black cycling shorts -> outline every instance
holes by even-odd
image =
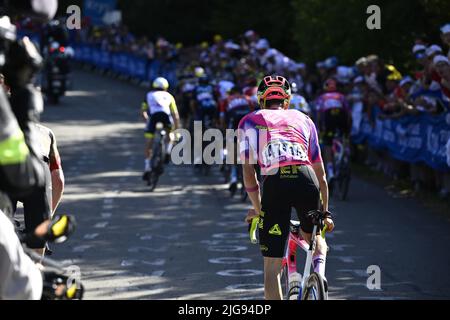
[[[164,112],[158,112],[152,115],[151,115],[145,131],[145,136],[148,138],[153,138],[156,132],[156,126],[158,123],[162,123],[165,129],[171,130],[172,128],[172,122],[170,116]]]
[[[319,184],[313,169],[309,166],[287,166],[280,169],[277,174],[271,176],[267,176],[263,183],[262,208],[263,213],[260,218],[259,235],[262,255],[265,257],[276,258],[280,258],[284,257],[287,242],[290,230],[290,224],[292,207],[296,210],[303,232],[312,234],[314,225],[311,220],[306,217],[309,212],[320,208],[320,195]]]
[[[324,130],[322,138],[324,140],[322,141],[325,146],[332,146],[334,137],[338,134],[343,135],[348,135],[350,132],[348,117],[348,115],[346,111],[342,109],[331,109],[324,112],[323,119]]]
[[[35,188],[31,193],[26,195],[27,196],[17,198],[11,197],[14,213],[17,208],[17,202],[23,203],[24,211],[25,234],[33,234],[36,228],[45,221],[51,218],[52,212],[51,206],[52,202],[51,175],[50,169],[46,165],[45,169],[46,181],[45,187]],[[29,249],[41,249],[45,247],[45,241],[41,241],[37,239],[33,239],[28,244]]]

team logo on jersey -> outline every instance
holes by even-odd
[[[306,148],[302,144],[298,143],[294,143],[289,141],[283,141],[279,140],[270,142],[264,149],[262,153],[263,165],[268,166],[285,161],[308,161],[308,156]]]

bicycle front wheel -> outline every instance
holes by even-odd
[[[302,300],[328,300],[328,296],[326,292],[323,278],[318,274],[316,273],[312,273],[314,274],[311,274],[306,283],[306,287],[305,288],[302,296]]]

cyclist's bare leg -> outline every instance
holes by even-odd
[[[150,171],[151,167],[150,165],[152,157],[153,149],[153,138],[148,138],[146,139],[145,150],[145,171]]]
[[[314,271],[320,274],[324,277],[325,277],[325,265],[328,248],[326,241],[323,237],[319,235],[317,236],[316,237],[316,246],[315,250],[313,254],[313,260],[315,268],[315,270]],[[304,240],[309,244],[312,237],[312,234],[308,234],[304,232],[301,229],[301,235]]]
[[[265,300],[282,300],[282,291],[280,279],[281,279],[282,263],[282,258],[270,258],[264,257],[264,284]]]

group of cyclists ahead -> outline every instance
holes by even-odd
[[[239,140],[235,141],[242,166],[241,174],[243,184],[253,206],[248,215],[247,222],[258,216],[261,222],[259,230],[261,250],[264,257],[265,281],[265,294],[267,299],[281,299],[279,277],[290,225],[291,209],[295,208],[301,223],[301,231],[304,239],[311,239],[314,224],[308,216],[311,211],[322,210],[325,214],[325,223],[329,231],[335,229],[331,214],[328,210],[328,185],[316,126],[310,116],[305,112],[307,104],[302,96],[294,100],[298,105],[291,104],[294,96],[292,86],[286,78],[277,75],[265,77],[256,88],[253,81],[247,88],[240,88],[229,81],[227,88],[221,87],[220,81],[215,84],[208,78],[203,69],[196,68],[197,83],[184,83],[183,89],[190,85],[190,91],[182,91],[184,107],[183,122],[189,126],[194,121],[209,121],[217,129],[231,129],[239,131]],[[181,127],[174,97],[166,91],[168,86],[160,87],[160,82],[167,84],[166,80],[158,78],[153,85],[154,90],[149,93],[143,111],[148,122],[146,134],[147,142],[144,177],[151,171],[149,152],[152,142],[156,122],[160,122],[168,129]],[[342,95],[338,93],[331,80],[326,83],[326,93],[321,97],[320,112],[321,125],[327,130],[339,130],[341,125],[347,125],[347,109]],[[327,247],[324,239],[318,236],[314,260],[315,271],[325,278],[325,266]],[[237,160],[232,166],[230,173],[230,192],[237,187],[239,166]],[[261,191],[258,171],[263,179]],[[265,139],[261,139],[262,134],[266,135]],[[334,132],[326,131],[328,135]]]
[[[232,67],[226,64],[213,68],[213,60],[201,63],[187,63],[179,73],[179,86],[173,89],[174,96],[166,92],[170,89],[166,79],[157,78],[143,105],[144,117],[147,121],[145,165],[144,180],[152,170],[150,150],[156,122],[160,122],[169,130],[183,128],[192,131],[195,121],[201,121],[203,130],[214,128],[224,131],[230,129],[240,132],[234,143],[241,162],[235,161],[229,168],[229,191],[234,194],[240,181],[254,208],[249,211],[246,221],[250,223],[255,216],[259,218],[260,249],[264,258],[265,282],[265,298],[270,299],[281,299],[281,290],[279,278],[290,226],[291,209],[295,209],[300,222],[303,239],[312,239],[313,222],[307,214],[317,209],[323,212],[324,222],[329,233],[334,229],[333,217],[329,211],[329,198],[328,183],[334,178],[333,139],[338,135],[347,141],[351,130],[351,115],[345,96],[339,92],[337,80],[331,77],[324,82],[322,94],[310,104],[299,92],[299,85],[283,76],[271,73],[265,76],[261,73],[250,72],[249,63]],[[325,279],[325,262],[328,248],[324,239],[317,234],[313,263],[315,271]],[[243,76],[242,69],[249,71],[247,76]],[[175,100],[180,104],[179,112]]]
[[[178,87],[170,90],[168,81],[160,77],[153,82],[152,89],[147,95],[143,102],[142,109],[142,115],[147,125],[145,135],[146,139],[144,181],[152,170],[151,157],[156,124],[161,122],[168,131],[184,128],[193,133],[194,122],[201,122],[203,130],[212,129],[218,129],[224,132],[228,129],[238,130],[240,121],[247,115],[261,109],[258,94],[258,78],[251,76],[242,84],[238,84],[230,77],[217,78],[207,73],[204,67],[200,66],[195,67],[189,66],[183,70]],[[290,93],[287,109],[300,112],[312,119],[319,130],[321,146],[326,167],[328,182],[333,180],[336,172],[333,151],[333,142],[336,137],[342,138],[346,146],[351,132],[352,122],[351,111],[344,94],[339,91],[337,79],[328,78],[323,85],[323,92],[316,100],[309,102],[299,93],[298,84],[289,82]],[[228,171],[229,191],[234,194],[242,177],[242,173],[237,165],[232,164]],[[167,156],[170,152],[176,139],[172,135],[172,140],[167,141]]]

